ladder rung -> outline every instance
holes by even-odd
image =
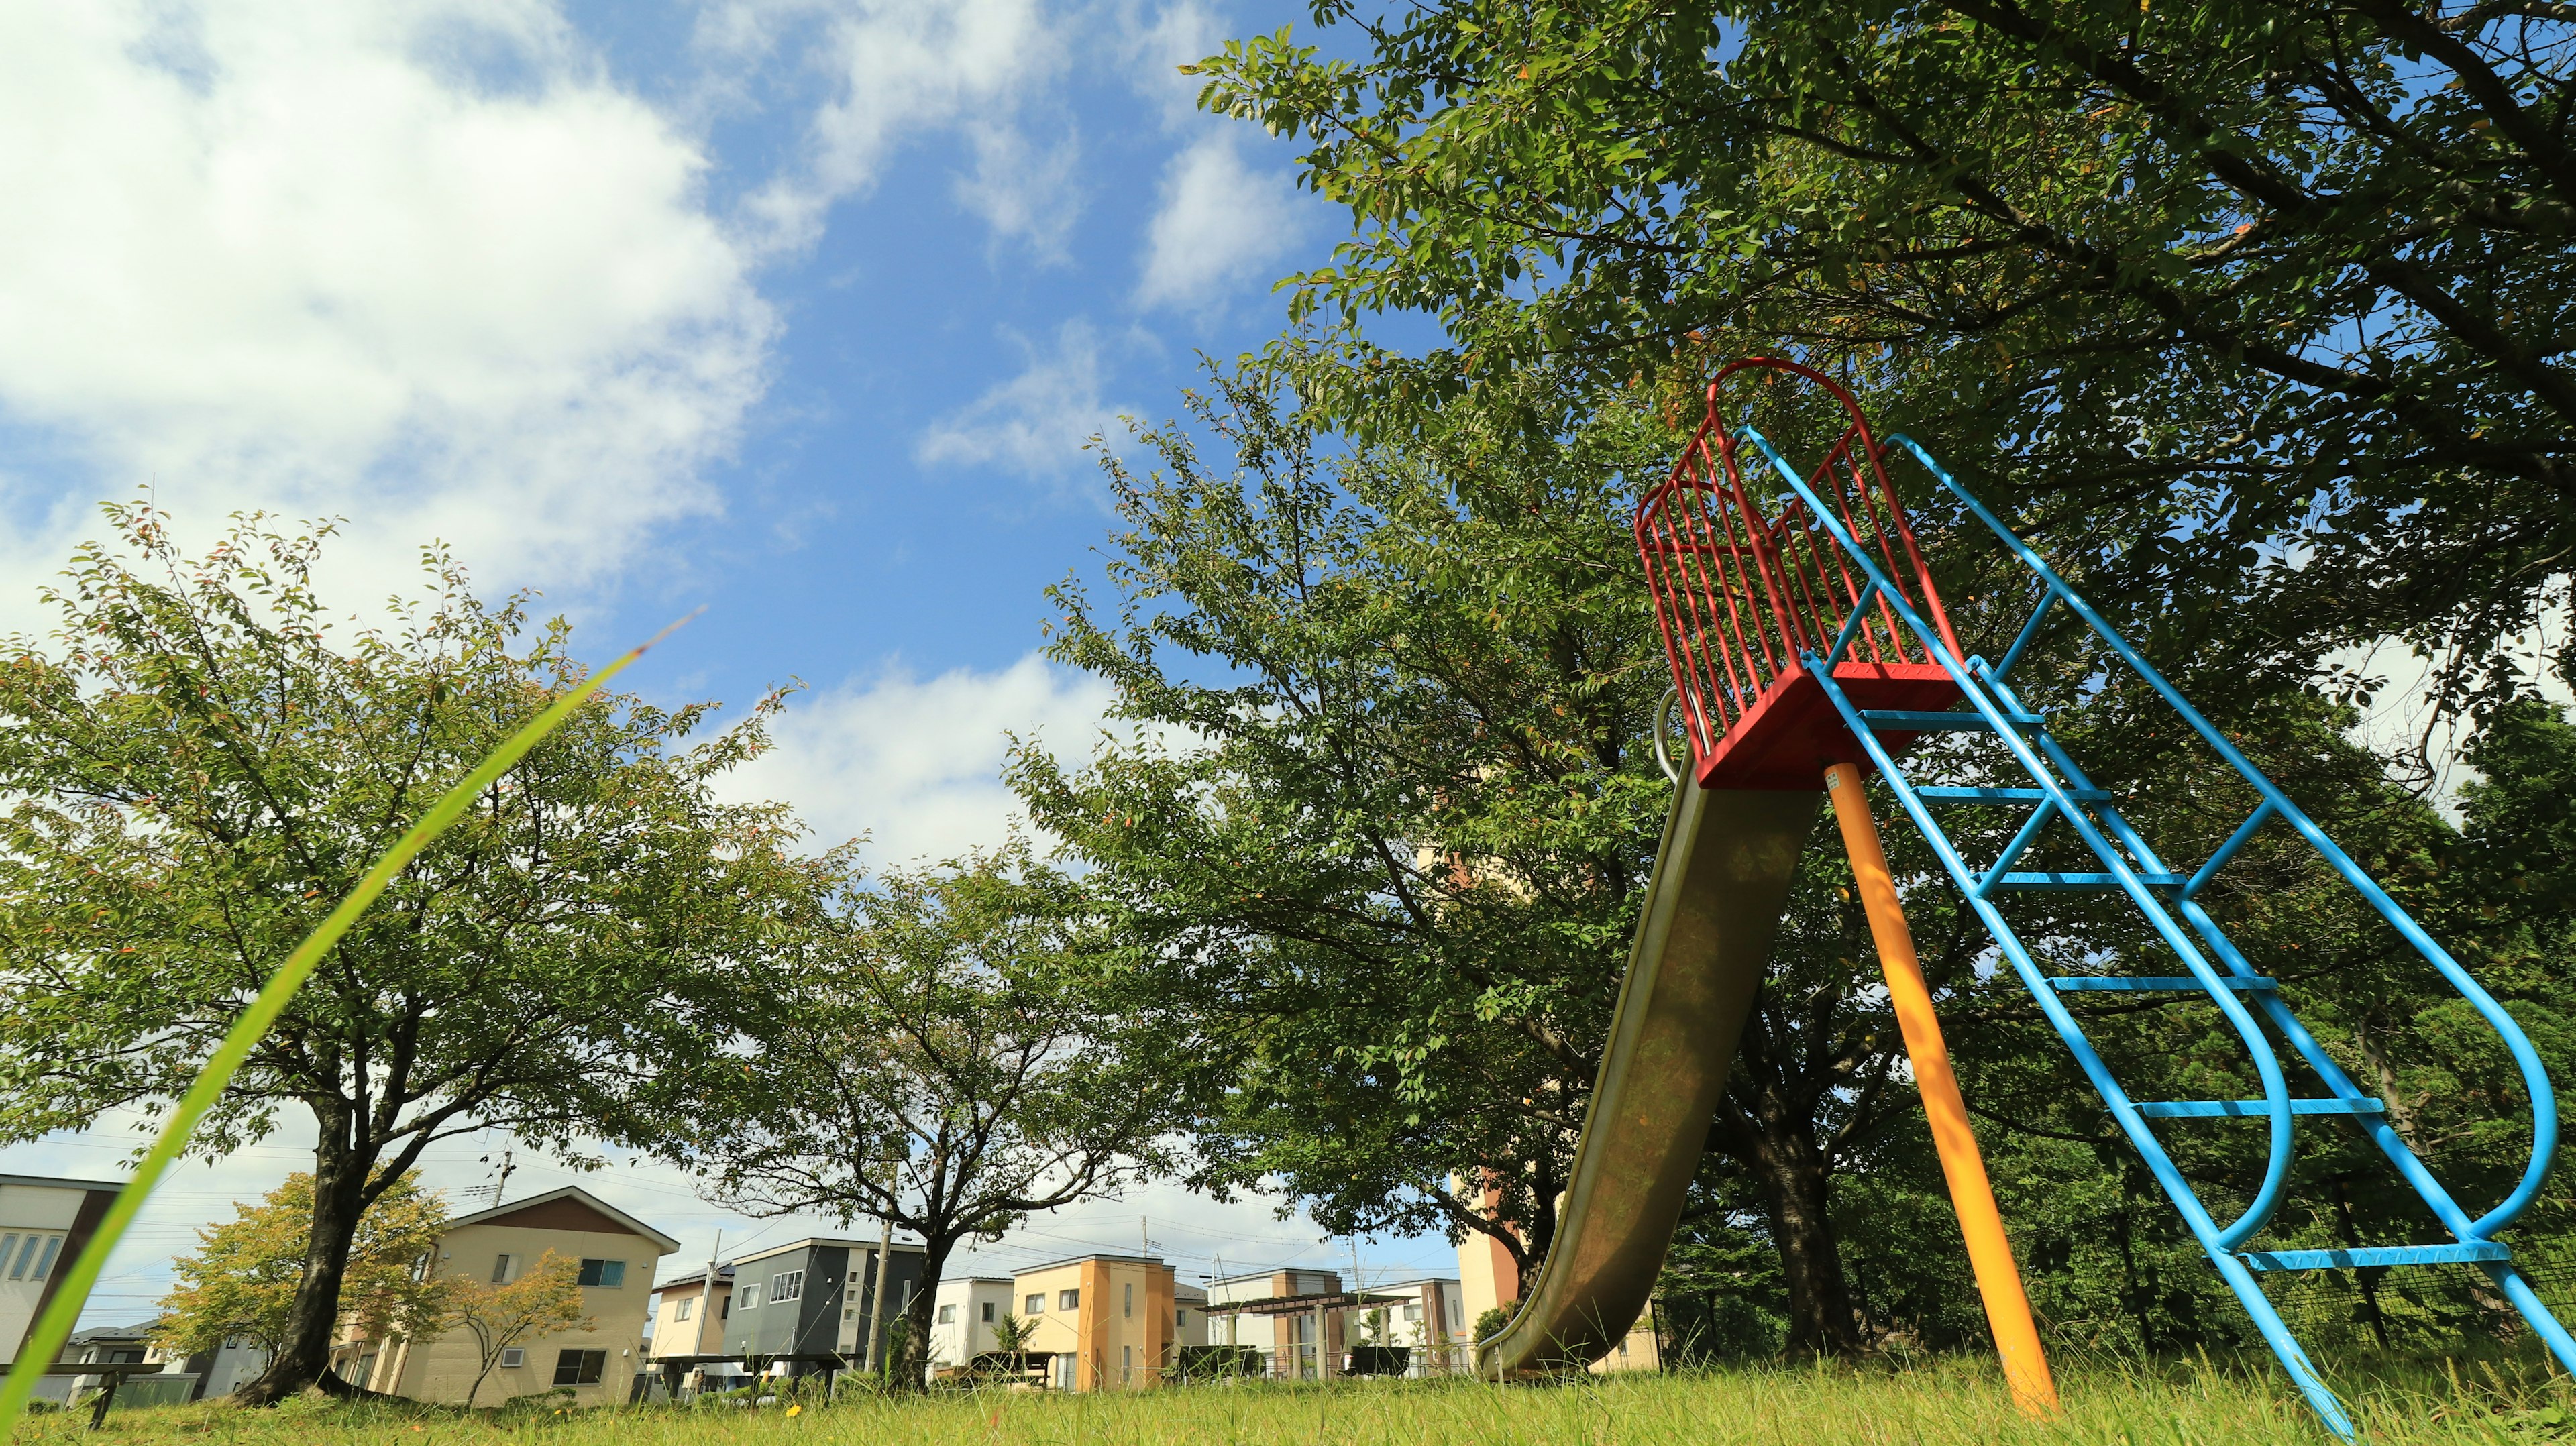
[[[1991,731],[1991,725],[1981,713],[1956,711],[1862,710],[1860,717],[1876,731]],[[2005,713],[2004,718],[2018,726],[2035,728],[2044,725],[2044,719],[2037,714]]]
[[[2433,1245],[2339,1249],[2242,1252],[2240,1257],[2251,1270],[2300,1270],[2507,1260],[2511,1257],[2506,1246],[2490,1242]]]
[[[1915,790],[1916,796],[1928,802],[1985,803],[2036,802],[2045,801],[2048,796],[2044,790],[2033,788],[1924,787]],[[2070,788],[2062,791],[2076,802],[2109,802],[2115,796],[2108,790]]]
[[[2123,992],[2199,992],[2204,988],[2198,979],[2188,976],[2116,977],[2111,976],[2059,976],[2048,980],[2060,992],[2118,991]],[[2268,976],[2221,976],[2222,985],[2235,991],[2269,991],[2279,989],[2278,981]]]
[[[2066,891],[2083,890],[2111,890],[2119,887],[2116,875],[2105,872],[2016,871],[2008,873],[1989,887],[1999,889]],[[2136,876],[2147,886],[2155,889],[2178,888],[2187,881],[2186,876],[2178,873],[2141,873]]]
[[[2139,1102],[2134,1106],[2140,1115],[2150,1118],[2265,1117],[2270,1114],[2267,1102],[2259,1099],[2220,1101]],[[2376,1098],[2353,1099],[2322,1098],[2287,1101],[2291,1115],[2359,1115],[2384,1113],[2384,1102]]]

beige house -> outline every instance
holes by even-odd
[[[1154,1257],[1099,1254],[1055,1262],[1014,1274],[1013,1287],[1023,1322],[1034,1329],[1026,1350],[1050,1356],[1050,1385],[1063,1390],[1140,1389],[1159,1383],[1163,1367],[1174,1362],[1179,1328],[1173,1267]]]
[[[711,1303],[708,1296],[705,1267],[663,1283],[657,1289],[650,1344],[650,1359],[720,1354],[723,1349],[733,1287],[733,1266],[726,1264],[717,1267]]]
[[[547,1251],[577,1261],[590,1327],[525,1341],[505,1352],[476,1398],[476,1405],[496,1405],[510,1398],[569,1387],[577,1405],[620,1404],[627,1400],[643,1360],[643,1338],[657,1265],[679,1242],[576,1187],[567,1187],[451,1220],[429,1265],[440,1274],[496,1284],[515,1279]],[[459,1326],[432,1340],[416,1342],[349,1339],[336,1349],[334,1363],[342,1377],[378,1391],[429,1401],[463,1403],[481,1365],[476,1338]]]

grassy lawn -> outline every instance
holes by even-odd
[[[99,1437],[82,1433],[86,1412],[47,1414],[22,1427],[19,1442],[138,1441],[291,1446],[355,1440],[394,1446],[537,1440],[572,1446],[720,1446],[730,1442],[802,1440],[917,1446],[1120,1446],[1178,1442],[1255,1446],[1519,1446],[1523,1443],[1660,1446],[1946,1443],[2099,1443],[2103,1446],[2327,1441],[2274,1371],[2190,1362],[2157,1369],[2061,1363],[2064,1414],[2051,1422],[2017,1421],[1998,1377],[1980,1361],[1945,1360],[1910,1368],[1743,1369],[1703,1374],[1594,1378],[1567,1385],[1498,1387],[1466,1382],[1362,1382],[1331,1387],[1250,1385],[1073,1397],[1005,1392],[895,1400],[863,1396],[799,1410],[724,1408],[463,1414],[435,1407],[343,1407],[315,1397],[266,1413],[214,1404],[114,1412]],[[2576,1441],[2576,1398],[2538,1362],[2509,1358],[2390,1367],[2339,1381],[2372,1443]]]

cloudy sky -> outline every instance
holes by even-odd
[[[1103,704],[1099,689],[1038,656],[1045,585],[1091,563],[1109,519],[1084,438],[1173,412],[1203,353],[1231,357],[1277,330],[1276,276],[1325,256],[1342,219],[1289,184],[1286,149],[1256,129],[1199,115],[1180,65],[1239,35],[1302,19],[1304,5],[1196,0],[645,0],[641,3],[86,0],[0,7],[0,566],[0,630],[43,628],[35,591],[98,526],[97,502],[147,489],[201,536],[235,508],[348,519],[327,582],[354,606],[410,584],[420,543],[450,542],[486,592],[537,586],[601,659],[700,604],[708,611],[645,664],[636,685],[659,698],[747,700],[791,677],[806,684],[749,787],[795,801],[824,836],[871,834],[882,857],[938,856],[1002,833],[1005,730],[1081,748]],[[1158,1192],[1041,1221],[979,1263],[992,1268],[1153,1237],[1184,1270],[1350,1259],[1308,1223]],[[143,1319],[194,1228],[300,1165],[292,1135],[174,1176],[113,1266],[89,1322]],[[616,1168],[581,1181],[705,1253],[716,1230],[775,1242],[817,1224],[728,1220],[652,1169]],[[113,1130],[0,1150],[0,1171],[114,1178],[135,1136]],[[1368,1274],[1450,1268],[1437,1241],[1362,1243]],[[433,1184],[478,1184],[485,1141],[445,1148]],[[522,1155],[512,1195],[577,1178]]]

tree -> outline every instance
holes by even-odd
[[[580,1262],[547,1249],[512,1280],[493,1284],[463,1272],[448,1279],[453,1320],[475,1336],[479,1365],[465,1404],[471,1410],[481,1387],[507,1350],[525,1340],[560,1331],[589,1329],[592,1323],[579,1282]]]
[[[11,798],[0,841],[0,1139],[85,1127],[113,1108],[160,1109],[180,1092],[272,968],[440,791],[580,676],[564,622],[534,626],[524,594],[487,609],[443,552],[424,554],[425,595],[390,602],[382,627],[341,635],[310,578],[328,526],[290,537],[243,517],[208,554],[186,557],[161,512],[129,504],[108,508],[117,543],[82,546],[64,585],[43,594],[63,617],[55,652],[15,637],[0,671],[0,788]],[[761,749],[769,699],[731,732],[685,747],[714,705],[665,710],[607,692],[594,697],[405,871],[324,961],[194,1136],[199,1153],[216,1157],[267,1133],[290,1107],[317,1127],[310,1227],[290,1328],[245,1403],[272,1403],[322,1381],[359,1220],[437,1140],[497,1127],[581,1161],[593,1141],[651,1143],[666,1129],[638,1092],[664,1062],[702,1056],[699,1027],[748,993],[737,981],[763,957],[762,930],[812,892],[813,867],[788,853],[795,825],[780,807],[720,804],[711,791],[722,772]]]
[[[314,1177],[298,1171],[254,1205],[237,1204],[235,1219],[198,1230],[199,1249],[174,1261],[176,1285],[161,1303],[155,1341],[178,1355],[209,1354],[229,1340],[242,1340],[273,1356],[291,1339],[302,1279],[309,1268],[308,1240],[313,1216]],[[442,1197],[420,1188],[416,1172],[406,1172],[390,1183],[361,1213],[349,1247],[339,1299],[342,1320],[370,1338],[434,1336],[444,1326],[446,1286],[427,1278],[420,1266],[445,1230],[446,1214]]]
[[[733,1090],[704,1114],[708,1127],[689,1159],[712,1174],[710,1197],[758,1215],[815,1212],[887,1220],[923,1239],[922,1279],[888,1351],[893,1381],[910,1388],[923,1383],[934,1300],[950,1254],[968,1239],[993,1238],[1028,1216],[1113,1192],[1167,1163],[1161,1138],[1174,1111],[1156,1007],[1092,987],[1089,909],[1081,888],[1014,845],[942,865],[888,871],[845,898],[846,908],[813,921],[794,951],[763,983],[758,1060],[740,1060]]]
[[[1292,398],[1330,381],[1324,360],[1217,375],[1212,395],[1191,397],[1197,427],[1231,449],[1236,471],[1202,460],[1190,433],[1176,426],[1143,434],[1161,465],[1143,476],[1104,457],[1123,523],[1107,572],[1118,599],[1098,609],[1076,582],[1061,585],[1054,656],[1115,688],[1114,716],[1150,733],[1077,769],[1023,752],[1013,778],[1035,821],[1073,851],[1142,990],[1176,1003],[1191,1029],[1192,1096],[1206,1101],[1191,1182],[1216,1192],[1285,1190],[1333,1234],[1438,1230],[1489,1234],[1525,1266],[1545,1252],[1668,794],[1645,743],[1646,714],[1665,684],[1632,550],[1605,522],[1626,510],[1621,472],[1650,466],[1661,441],[1647,416],[1611,409],[1562,441],[1544,425],[1566,406],[1553,373],[1449,418],[1437,441],[1337,453]]]
[[[1358,230],[1329,266],[1292,279],[1297,314],[1433,313],[1449,344],[1383,370],[1436,393],[1502,380],[1542,355],[1602,378],[1705,376],[1720,331],[1795,351],[1868,386],[1880,421],[1918,431],[2060,555],[2091,560],[2090,592],[2168,638],[2225,640],[2249,697],[2311,676],[2327,647],[2396,632],[2436,653],[2444,698],[2501,700],[2527,684],[2508,646],[2566,593],[2576,529],[2576,382],[2563,337],[2576,262],[2576,166],[2565,143],[2571,32],[2564,7],[2457,0],[2207,0],[2128,7],[2015,0],[1757,0],[1685,9],[1639,0],[1570,7],[1469,0],[1377,10],[1318,0],[1311,13],[1352,43],[1303,45],[1288,32],[1234,42],[1204,64],[1203,105],[1308,138],[1303,183],[1350,207]]]

